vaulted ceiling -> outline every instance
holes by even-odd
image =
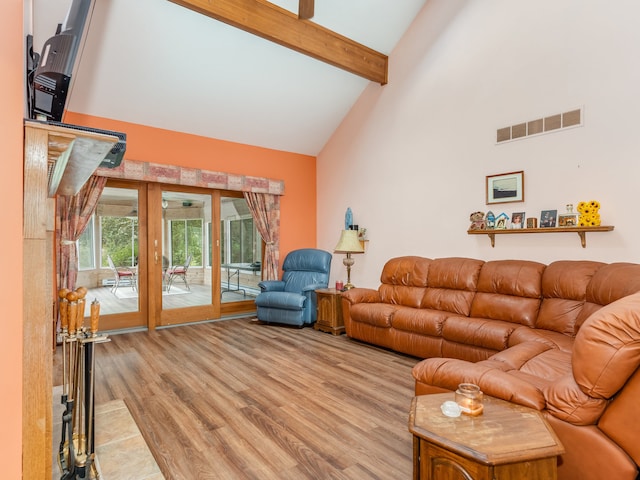
[[[271,25],[279,44],[213,18],[207,10],[251,3],[282,13],[284,19],[298,15],[298,0],[240,0],[236,2],[229,0],[96,0],[96,5],[69,99],[68,109],[76,112],[275,149],[312,155],[318,154],[367,85],[373,83],[380,89],[380,77],[365,77],[321,60],[282,45],[289,41],[298,41],[297,34],[284,35],[287,20],[281,27]],[[388,56],[427,0],[316,0],[311,20],[292,19],[296,22],[313,22],[306,28],[326,29],[373,51],[371,61],[378,59],[374,54]],[[64,18],[72,0],[33,0],[34,44],[36,52]]]

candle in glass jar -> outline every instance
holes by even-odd
[[[459,385],[455,393],[455,399],[461,409],[462,413],[473,416],[480,415],[483,410],[483,406],[482,401],[483,393],[477,385],[468,383],[464,383]]]

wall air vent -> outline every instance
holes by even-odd
[[[533,136],[560,131],[565,129],[583,126],[583,107],[572,110],[516,124],[498,129],[495,142],[499,144]]]

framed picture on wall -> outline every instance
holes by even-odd
[[[491,204],[515,202],[524,202],[524,172],[520,171],[494,175],[486,176],[486,204]]]

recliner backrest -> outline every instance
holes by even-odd
[[[471,306],[477,287],[480,271],[485,261],[460,257],[438,258],[432,261],[429,267],[427,278],[428,285],[421,303],[421,308],[425,308],[454,313],[460,315],[469,316]]]
[[[470,315],[474,317],[487,318],[506,321],[523,325],[534,327],[539,310],[542,294],[542,275],[545,268],[544,264],[536,262],[523,260],[499,260],[485,262],[482,266],[478,280],[477,291],[472,302]]]
[[[282,279],[285,283],[284,290],[288,292],[301,292],[304,287],[311,285],[321,285],[326,288],[328,284],[329,278],[332,255],[327,251],[316,249],[307,248],[291,251],[285,258],[282,268],[284,273]]]
[[[624,262],[618,262],[605,265],[598,269],[589,283],[586,292],[586,301],[576,321],[575,329],[577,333],[581,325],[595,312],[604,306],[631,294],[640,291],[640,264]]]
[[[383,303],[402,305],[419,308],[427,285],[427,275],[432,259],[416,256],[404,256],[390,259],[386,263],[381,274],[381,284],[379,288],[380,297]]]
[[[573,261],[563,261],[554,261],[545,268],[542,278],[542,292],[543,298],[535,326],[539,328],[559,332],[573,337],[576,332],[576,323],[586,302],[587,288],[597,271],[605,265],[601,262],[581,260]]]

